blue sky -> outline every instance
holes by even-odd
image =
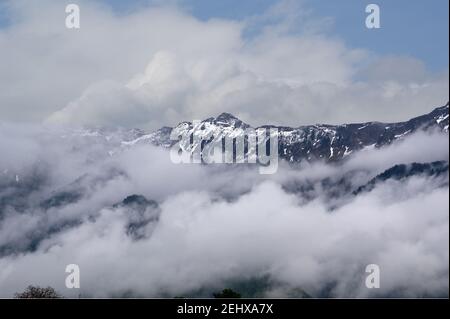
[[[438,71],[444,68],[448,68],[449,44],[449,0],[379,0],[375,1],[355,0],[305,0],[306,7],[312,10],[313,14],[318,17],[331,17],[334,22],[332,27],[328,32],[343,39],[351,47],[368,49],[379,54],[405,55],[414,57],[424,61],[429,69],[433,71]],[[260,14],[276,3],[276,0],[230,0],[222,1],[200,0],[179,0],[175,1],[199,19],[221,18],[239,20],[250,16]],[[127,12],[154,2],[165,2],[158,0],[97,0],[112,6],[118,12]],[[377,3],[381,9],[381,29],[375,30],[369,30],[365,28],[364,21],[366,15],[365,6],[370,3]],[[0,27],[7,25],[8,21],[8,14],[0,4]]]
[[[449,0],[379,0],[375,1],[355,0],[305,0],[306,7],[312,10],[314,15],[318,17],[331,17],[334,22],[333,27],[328,32],[343,39],[349,46],[368,49],[379,54],[407,55],[422,60],[430,70],[437,71],[448,67],[449,45]],[[230,19],[240,20],[250,16],[260,14],[278,1],[272,0],[230,0],[222,1],[200,0],[182,0],[181,4],[195,16],[200,19],[205,20],[216,17]],[[375,3],[379,5],[381,10],[381,29],[375,30],[369,30],[365,28],[365,6],[370,3]],[[129,1],[115,0],[101,0],[111,5],[118,11],[125,11],[148,2],[144,0],[133,0]]]
[[[430,69],[435,71],[448,66],[449,46],[449,17],[448,13],[449,7],[449,0],[390,0],[376,1],[346,0],[342,1],[324,0],[322,1],[309,1],[318,13],[328,16],[333,16],[335,20],[336,33],[346,41],[349,45],[366,48],[381,54],[395,54],[412,56],[421,59],[428,65]],[[367,3],[375,3],[380,6],[381,14],[381,29],[367,30],[361,21],[364,17],[362,13]]]

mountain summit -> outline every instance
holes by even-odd
[[[247,124],[242,121],[241,120],[230,113],[225,112],[214,118],[212,122],[216,125],[225,126],[230,126],[236,128],[246,128],[251,126]]]

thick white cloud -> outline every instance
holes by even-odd
[[[255,58],[248,64],[243,63],[247,57],[234,61],[213,61],[207,58],[200,60],[195,59],[187,60],[169,51],[159,51],[154,56],[143,73],[135,75],[126,85],[113,87],[109,90],[92,87],[85,92],[81,98],[72,102],[65,108],[49,117],[49,123],[82,124],[115,124],[157,127],[165,123],[175,124],[183,119],[201,119],[218,114],[223,111],[230,112],[253,124],[265,124],[269,123],[294,126],[318,122],[327,123],[381,120],[387,121],[404,120],[439,105],[436,96],[441,97],[441,101],[445,101],[445,94],[448,83],[445,76],[434,78],[427,77],[418,79],[416,74],[407,81],[399,80],[405,73],[412,74],[416,71],[408,66],[420,64],[416,61],[408,61],[401,65],[409,71],[397,70],[389,66],[390,61],[379,61],[369,81],[350,82],[348,75],[338,71],[333,81],[330,73],[293,67],[284,71],[276,64],[285,58],[274,58],[277,63],[268,63],[272,57],[261,56],[261,68],[255,67],[258,63]],[[294,69],[305,76],[275,77],[270,65],[279,70],[279,75],[290,72]],[[305,66],[313,65],[318,66],[320,62],[305,62]],[[373,80],[385,75],[385,80]],[[378,72],[384,68],[387,72]],[[261,70],[260,74],[253,70]]]
[[[6,120],[45,120],[51,123],[117,125],[151,128],[175,124],[183,120],[202,119],[226,111],[231,112],[254,124],[272,123],[292,126],[320,122],[334,123],[377,120],[390,121],[405,119],[428,111],[448,101],[448,70],[439,75],[429,74],[420,61],[405,57],[374,57],[367,51],[347,47],[344,42],[323,32],[322,26],[330,24],[328,20],[312,17],[305,6],[291,8],[289,2],[279,4],[262,15],[238,22],[223,20],[200,21],[175,7],[159,8],[153,7],[118,16],[106,7],[87,1],[80,1],[82,25],[80,30],[67,30],[64,26],[64,4],[49,0],[37,2],[23,1],[9,1],[14,24],[0,31],[0,69],[1,73],[0,114]],[[259,25],[250,37],[244,37],[244,29]],[[292,33],[292,25],[301,26],[302,33]]]

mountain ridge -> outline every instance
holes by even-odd
[[[199,131],[211,132],[220,139],[230,134],[245,134],[237,131],[249,128],[278,128],[279,145],[278,149],[280,157],[289,162],[299,162],[303,160],[312,161],[316,160],[339,161],[354,152],[367,148],[379,148],[390,144],[420,130],[426,131],[435,130],[448,133],[449,123],[449,102],[445,105],[436,108],[429,113],[418,116],[402,122],[385,123],[381,122],[369,122],[334,125],[328,124],[318,124],[295,127],[268,125],[253,127],[239,119],[230,113],[222,113],[218,116],[209,118],[202,121],[200,127],[194,127],[193,122],[182,122],[173,128],[165,127],[151,133],[144,135],[133,141],[124,143],[130,145],[145,141],[158,146],[171,147],[176,141],[170,139],[170,135],[181,135],[204,134]],[[199,146],[193,144],[192,150]]]

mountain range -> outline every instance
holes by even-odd
[[[274,128],[278,130],[279,143],[278,148],[280,158],[289,162],[300,162],[304,160],[310,161],[322,160],[328,162],[334,162],[342,160],[352,153],[368,148],[381,148],[420,130],[425,131],[440,131],[448,134],[449,126],[449,103],[444,106],[439,107],[427,114],[413,118],[405,122],[389,123],[374,122],[334,125],[321,124],[302,126],[296,128],[270,125],[266,125],[254,128]],[[240,134],[244,134],[244,130],[253,127],[229,113],[223,113],[218,116],[203,120],[200,125],[195,125],[191,122],[183,122],[174,127],[164,127],[154,132],[146,134],[142,131],[136,131],[133,139],[122,141],[122,145],[129,146],[145,143],[149,143],[167,148],[172,146],[176,141],[170,139],[171,134],[182,135],[198,134],[199,130],[210,133],[218,139],[229,135],[236,136]],[[199,146],[193,145],[192,150]]]

